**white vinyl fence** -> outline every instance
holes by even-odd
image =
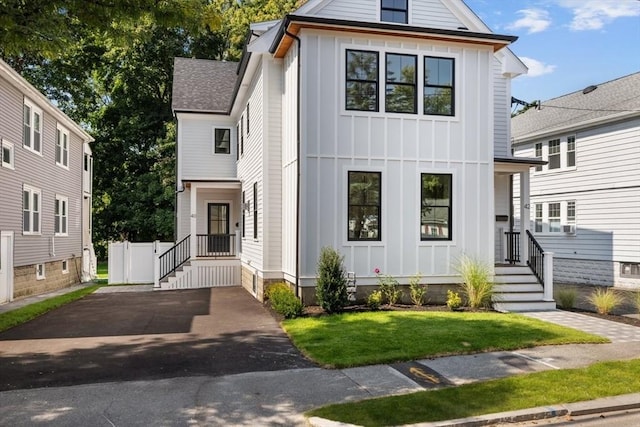
[[[108,249],[108,283],[111,284],[121,283],[132,284],[154,283],[154,258],[156,254],[162,254],[174,245],[172,242],[167,242],[133,243],[125,241],[123,242],[110,242]]]

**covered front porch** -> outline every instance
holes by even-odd
[[[176,214],[178,240],[173,247],[157,257],[158,267],[156,286],[165,289],[229,286],[240,285],[241,223],[244,213],[241,195],[241,183],[237,181],[184,181],[182,190],[177,193]]]

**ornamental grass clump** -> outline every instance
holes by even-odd
[[[615,308],[621,304],[623,300],[621,296],[614,290],[610,288],[597,288],[592,294],[587,297],[587,299],[594,307],[599,314],[607,315],[611,313]]]
[[[494,292],[494,284],[491,280],[492,274],[491,266],[485,262],[465,256],[462,256],[454,266],[454,268],[460,275],[462,279],[461,291],[465,298],[469,307],[473,309],[484,308],[491,308]]]
[[[420,282],[421,278],[421,274],[419,273],[409,279],[410,296],[412,303],[416,306],[423,306],[425,296],[427,292],[427,285],[421,285]]]
[[[557,298],[559,307],[566,310],[574,308],[577,297],[577,290],[574,288],[570,288],[566,289],[558,290]]]
[[[340,312],[348,303],[347,283],[346,274],[343,264],[344,257],[340,255],[338,251],[330,247],[323,247],[321,251],[318,263],[317,274],[316,295],[318,303],[327,313],[333,313]]]

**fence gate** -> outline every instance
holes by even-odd
[[[4,303],[13,300],[13,250],[12,233],[2,232],[0,235],[0,303]]]
[[[125,241],[123,242],[110,242],[108,250],[108,284],[122,283],[131,284],[154,284],[154,243],[133,243]],[[158,246],[159,253],[162,253],[172,247],[174,243],[168,242],[160,242]]]

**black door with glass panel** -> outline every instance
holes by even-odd
[[[208,252],[213,253],[230,253],[229,221],[229,203],[208,203]]]

